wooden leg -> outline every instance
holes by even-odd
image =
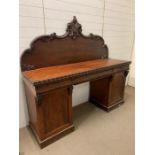
[[[124,72],[118,72],[108,77],[94,81],[90,82],[90,102],[94,103],[95,104],[103,109],[107,111],[109,111],[123,103],[124,103],[124,94],[125,80],[126,76]]]
[[[53,90],[40,95],[38,97],[36,105],[37,115],[37,121],[38,133],[33,127],[34,126],[30,124],[31,129],[32,127],[33,132],[34,133],[41,148],[45,147],[46,146],[50,143],[58,139],[68,133],[72,132],[74,129],[73,123],[72,120],[72,86],[68,87],[66,87]]]

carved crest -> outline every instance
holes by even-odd
[[[74,15],[72,22],[68,23],[66,31],[70,37],[73,37],[71,38],[75,39],[79,36],[80,36],[82,31],[82,27],[81,24],[79,24],[75,16]]]
[[[29,48],[25,50],[21,57],[21,67],[22,71],[25,71],[37,69],[43,67],[62,64],[67,64],[68,62],[73,63],[79,61],[89,60],[98,58],[108,58],[108,48],[104,42],[104,40],[101,36],[90,33],[89,35],[84,35],[82,32],[82,26],[77,20],[75,16],[73,16],[73,20],[69,23],[68,22],[65,34],[61,35],[60,36],[55,33],[53,33],[49,35],[43,35],[36,38],[32,41]],[[82,57],[83,53],[84,51],[85,53],[85,57]],[[78,59],[76,57],[79,55]]]

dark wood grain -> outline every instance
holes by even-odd
[[[113,74],[105,78],[99,80],[91,81],[90,84],[90,102],[94,103],[100,107],[106,110],[107,111],[109,111],[114,108],[118,106],[123,103],[124,103],[124,96],[125,80],[126,78],[125,71],[123,71],[121,72],[113,73]]]
[[[66,33],[62,36],[58,36],[54,33],[50,35],[47,35],[41,36],[37,38],[33,41],[32,42],[30,46],[30,49],[25,50],[25,51],[21,57],[21,67],[22,71],[35,69],[49,66],[53,66],[63,64],[73,63],[78,62],[96,59],[103,58],[108,58],[108,49],[104,42],[103,38],[99,36],[91,34],[87,36],[83,35],[82,32],[82,27],[78,22],[75,16],[73,20],[73,21],[67,25]]]
[[[30,126],[41,148],[42,148],[68,133],[72,132],[74,128],[72,117],[72,91],[73,85],[88,81],[90,81],[90,101],[103,109],[108,111],[124,102],[124,93],[125,79],[128,73],[130,61],[108,59],[108,49],[104,42],[103,38],[99,36],[91,34],[88,36],[82,35],[82,27],[74,16],[72,23],[71,21],[67,26],[66,33],[62,36],[58,36],[54,33],[50,35],[40,36],[31,43],[30,48],[25,51],[21,57],[21,67],[27,100],[30,122]]]
[[[65,87],[57,89],[50,91],[43,95],[37,95],[37,96],[32,92],[31,88],[32,84],[24,82],[25,86],[25,91],[27,98],[28,109],[30,118],[30,120],[29,124],[41,148],[45,147],[47,145],[52,142],[73,131],[74,129],[72,117],[72,86]]]

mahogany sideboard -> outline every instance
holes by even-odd
[[[58,36],[54,33],[50,35],[41,36],[32,41],[30,48],[26,50],[21,57],[21,68],[22,72],[30,119],[29,124],[41,148],[58,139],[68,133],[74,130],[74,127],[72,117],[72,93],[73,85],[88,81],[90,81],[90,94],[89,101],[107,111],[111,110],[124,102],[123,98],[124,94],[125,83],[126,77],[128,73],[130,61],[116,60],[108,58],[108,48],[105,44],[103,38],[97,35],[89,34],[91,35],[86,36],[82,34],[82,27],[74,16],[72,22],[68,23],[66,33],[62,36]]]

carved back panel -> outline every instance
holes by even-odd
[[[108,49],[104,42],[103,38],[99,36],[91,34],[88,36],[83,35],[82,32],[82,27],[78,22],[75,16],[70,24],[69,22],[67,26],[66,33],[62,36],[57,36],[56,33],[50,34],[52,35],[47,35],[41,36],[35,39],[31,44],[29,49],[25,50],[21,57],[21,67],[22,71],[30,70],[49,66],[59,65],[78,62],[96,59],[103,58],[108,58]]]

